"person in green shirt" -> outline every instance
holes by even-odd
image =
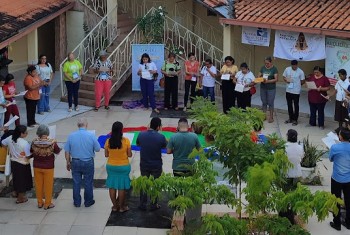
[[[274,103],[276,92],[276,83],[278,80],[278,71],[276,67],[272,64],[272,58],[270,57],[266,57],[264,61],[265,65],[261,68],[259,73],[259,77],[263,77],[264,79],[260,86],[260,93],[262,104],[262,108],[265,113],[267,112],[267,106],[269,106],[269,109],[268,122],[271,123],[275,120],[273,120],[274,108]]]
[[[185,118],[181,118],[178,123],[178,132],[171,136],[167,146],[167,154],[173,154],[173,161],[172,165],[173,171],[174,176],[182,176],[187,175],[191,172],[189,167],[193,165],[195,160],[189,158],[189,156],[195,147],[199,151],[201,147],[197,134],[188,131],[189,127],[188,120]]]

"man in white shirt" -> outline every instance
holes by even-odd
[[[203,86],[203,97],[207,99],[209,94],[211,98],[211,102],[215,102],[215,94],[214,90],[215,86],[215,79],[217,72],[216,68],[213,64],[211,59],[206,59],[205,61],[205,65],[202,69],[201,72],[202,78],[200,82],[200,86]]]
[[[301,85],[305,83],[305,77],[304,73],[298,66],[298,61],[294,60],[291,61],[291,66],[286,68],[283,74],[283,78],[286,83],[287,83],[286,92],[286,97],[288,108],[289,119],[285,121],[286,124],[290,123],[294,126],[298,125],[299,107],[299,101],[301,90]],[[293,105],[294,103],[294,107],[293,109]]]

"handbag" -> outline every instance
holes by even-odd
[[[165,86],[165,77],[163,76],[159,81],[159,87],[164,88]]]
[[[5,167],[5,173],[4,171],[5,176],[10,176],[11,174],[11,162],[10,157],[9,150],[7,150],[6,158]]]
[[[250,89],[250,94],[253,95],[256,93],[256,89],[255,86],[252,86]]]

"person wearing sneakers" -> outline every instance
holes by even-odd
[[[339,136],[340,143],[337,143],[331,146],[329,153],[329,158],[332,163],[333,161],[333,170],[331,178],[331,193],[335,195],[336,197],[341,198],[342,192],[344,195],[344,200],[345,204],[346,214],[345,220],[341,221],[340,205],[338,205],[339,211],[337,215],[333,214],[333,221],[329,223],[331,227],[339,231],[341,230],[341,224],[345,226],[348,229],[350,229],[350,142],[350,130],[341,126],[338,136]]]
[[[301,84],[302,86],[305,82],[305,75],[303,71],[298,66],[298,61],[296,60],[292,60],[291,62],[291,66],[286,68],[284,71],[283,76],[284,81],[287,83],[286,90],[286,97],[288,109],[289,119],[285,121],[285,124],[292,123],[293,126],[296,126],[298,124],[299,108],[299,101],[301,89]],[[293,107],[294,104],[294,109]]]
[[[74,55],[71,51],[68,55],[67,61],[65,62],[63,66],[64,80],[66,85],[68,96],[68,106],[69,104],[68,112],[72,112],[72,107],[73,99],[74,97],[74,103],[76,112],[77,111],[79,111],[78,102],[78,93],[80,84],[80,80],[83,72],[83,68],[81,64],[78,60],[75,59]]]
[[[99,111],[98,110],[100,106],[102,95],[104,96],[104,101],[105,109],[108,110],[110,109],[109,105],[110,95],[110,91],[112,84],[112,72],[113,66],[111,62],[107,57],[107,52],[103,50],[102,49],[99,53],[99,58],[95,63],[93,67],[94,68],[97,75],[95,79],[95,111]]]
[[[49,105],[50,87],[53,77],[53,73],[52,66],[47,62],[47,58],[46,55],[40,55],[39,58],[38,64],[36,65],[36,69],[41,80],[44,81],[44,85],[41,88],[41,96],[39,102],[38,100],[37,110],[38,114],[43,115],[45,111],[46,112],[51,112]]]

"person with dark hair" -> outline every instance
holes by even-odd
[[[182,176],[187,175],[191,173],[190,167],[194,164],[195,159],[190,159],[189,156],[192,152],[195,147],[199,151],[201,147],[198,137],[195,133],[189,131],[189,126],[187,118],[181,118],[178,123],[178,132],[171,136],[169,141],[167,145],[167,154],[173,154],[173,160],[172,167],[174,176]]]
[[[6,77],[4,87],[3,85],[3,90],[5,98],[5,99],[11,104],[7,106],[7,110],[6,110],[4,119],[4,123],[7,123],[9,120],[11,115],[20,117],[19,111],[18,107],[16,103],[15,97],[18,93],[16,90],[16,85],[14,81],[14,77],[13,74],[8,74]],[[20,125],[20,118],[18,118],[15,122],[16,127],[17,126]]]
[[[205,62],[205,67],[204,65],[201,71],[202,78],[201,76],[200,86],[203,86],[203,97],[207,99],[210,94],[211,102],[215,102],[215,84],[217,71],[215,66],[213,64],[211,59],[206,59]]]
[[[293,126],[296,126],[298,124],[299,110],[299,100],[301,91],[301,87],[305,82],[305,75],[303,71],[298,67],[298,61],[296,60],[292,60],[291,62],[291,66],[287,67],[284,71],[283,74],[283,78],[287,85],[286,88],[286,97],[288,109],[289,119],[285,121],[285,124],[292,123]],[[294,109],[293,107],[294,104]]]
[[[168,58],[164,63],[161,69],[161,71],[165,78],[164,93],[164,109],[166,110],[170,108],[171,107],[176,110],[178,110],[178,77],[181,72],[181,67],[178,61],[176,61],[176,55],[173,53],[169,53]],[[170,103],[170,96],[171,98],[171,106]]]
[[[265,66],[261,67],[259,74],[259,77],[263,77],[263,81],[260,86],[260,93],[262,104],[262,108],[263,112],[267,114],[266,115],[269,123],[271,123],[275,120],[273,119],[274,113],[274,103],[276,92],[276,83],[278,80],[278,72],[277,68],[273,65],[271,57],[266,57],[264,61]],[[267,111],[267,107],[269,107],[269,114],[266,113]]]
[[[13,185],[14,191],[17,195],[16,203],[18,204],[23,203],[28,201],[26,196],[26,192],[31,190],[33,186],[31,168],[29,159],[31,155],[30,148],[30,144],[24,139],[28,136],[27,127],[23,125],[18,125],[15,129],[12,135],[1,141],[3,146],[8,146],[11,163],[11,168],[13,180]]]
[[[347,77],[347,73],[345,69],[340,69],[338,72],[339,78],[340,78],[337,82],[334,88],[334,91],[327,96],[328,101],[332,96],[336,95],[335,111],[334,120],[338,122],[339,123],[339,127],[342,127],[345,122],[345,120],[349,117],[347,108],[343,106],[343,103],[346,98],[348,88],[350,85],[349,79]]]
[[[166,148],[167,142],[165,136],[159,133],[162,126],[161,119],[157,117],[153,117],[150,123],[150,128],[146,131],[139,134],[136,142],[139,147],[140,145],[140,166],[141,176],[145,176],[148,177],[152,176],[157,179],[162,173],[162,149]],[[147,210],[147,203],[148,197],[146,193],[141,193],[140,198],[140,202],[139,209],[143,210]],[[160,208],[156,199],[153,203],[151,201],[150,210],[155,210]]]
[[[141,59],[139,66],[138,73],[137,73],[140,77],[140,84],[141,92],[143,97],[142,100],[143,106],[147,109],[149,108],[149,104],[154,112],[159,113],[159,111],[156,107],[154,89],[154,83],[157,79],[157,68],[154,62],[152,62],[150,57],[147,53],[143,53],[145,54],[142,54]]]
[[[348,229],[350,229],[350,141],[350,130],[341,126],[339,133],[339,137],[340,143],[337,143],[331,146],[329,153],[329,158],[332,163],[333,161],[333,170],[331,178],[331,193],[335,195],[336,197],[341,198],[342,193],[344,194],[344,198],[346,214],[345,220],[341,221],[340,205],[338,205],[339,211],[337,215],[333,214],[333,221],[329,223],[331,227],[339,231],[341,230],[341,224],[345,226]]]
[[[102,95],[104,96],[104,105],[106,110],[110,109],[109,105],[110,97],[110,90],[112,86],[112,75],[113,67],[112,63],[107,57],[107,52],[103,50],[102,49],[99,53],[99,57],[95,62],[93,66],[94,69],[97,74],[95,78],[95,107],[96,108],[93,110],[97,112],[100,107]]]
[[[80,84],[80,80],[83,73],[83,67],[79,61],[80,60],[77,60],[72,52],[70,52],[67,57],[67,61],[63,64],[64,81],[66,85],[68,96],[68,106],[69,104],[68,112],[72,112],[72,108],[73,98],[74,100],[74,109],[79,112],[78,101],[78,93]]]
[[[100,145],[95,135],[87,131],[88,122],[86,118],[82,117],[78,119],[77,125],[79,130],[74,132],[69,135],[66,142],[64,147],[65,153],[66,163],[66,167],[68,171],[72,171],[73,187],[73,203],[75,207],[81,207],[81,198],[80,191],[81,187],[82,179],[84,179],[84,203],[85,207],[91,207],[95,202],[93,194],[94,163],[95,152],[100,152]]]
[[[289,129],[287,132],[287,142],[285,147],[286,154],[288,158],[288,160],[294,165],[288,170],[287,175],[287,179],[292,179],[290,183],[292,183],[295,187],[296,185],[296,181],[294,180],[301,176],[302,176],[301,167],[300,163],[301,163],[302,158],[304,157],[304,153],[303,146],[297,143],[298,141],[298,135],[297,131],[293,129]]]
[[[126,190],[130,190],[130,180],[129,176],[131,169],[130,163],[128,158],[132,157],[131,146],[129,139],[123,136],[123,124],[117,121],[113,123],[112,127],[111,136],[106,142],[104,147],[105,151],[105,157],[108,158],[106,166],[107,174],[106,187],[110,188],[109,189],[109,195],[113,205],[112,207],[112,211],[127,212],[129,208],[126,203]],[[118,192],[118,198],[117,195],[117,190]]]
[[[186,111],[188,106],[189,92],[190,94],[190,103],[192,104],[194,99],[192,99],[196,96],[195,91],[196,93],[196,87],[199,77],[200,64],[199,63],[196,59],[195,54],[191,52],[191,53],[188,54],[188,60],[185,61],[185,86],[184,103],[184,107],[183,111]]]
[[[251,87],[255,84],[254,82],[255,78],[254,74],[250,71],[247,64],[243,62],[240,66],[240,70],[235,76],[233,81],[236,85],[238,84],[244,87],[242,91],[235,91],[235,95],[237,99],[238,108],[245,109],[247,108],[245,107],[251,107],[251,96],[252,96],[250,92]]]
[[[222,91],[222,97],[223,111],[226,115],[228,110],[236,105],[236,98],[235,87],[234,78],[236,74],[238,71],[238,69],[236,65],[234,65],[235,61],[233,57],[231,56],[226,56],[224,59],[225,64],[222,67],[218,76],[221,77]]]
[[[322,71],[324,70],[319,67],[320,66],[315,66],[313,72],[314,70],[314,74],[307,80],[311,82],[315,82],[317,88],[315,88],[309,89],[308,94],[308,98],[310,109],[310,114],[309,125],[307,126],[316,126],[316,113],[318,113],[318,125],[321,130],[325,129],[324,128],[324,111],[327,100],[328,102],[327,96],[327,92],[330,88],[330,83],[327,77],[324,76]]]
[[[5,114],[7,110],[6,106],[8,102],[6,99],[6,98],[3,91],[3,87],[5,83],[5,79],[4,77],[0,75],[0,127],[3,127],[4,123]]]
[[[36,108],[38,102],[40,98],[40,94],[39,89],[40,91],[41,86],[45,84],[39,77],[35,65],[34,67],[33,65],[28,67],[27,72],[28,73],[24,80],[24,86],[27,91],[24,97],[25,102],[26,106],[27,120],[27,126],[30,127],[34,127],[38,125],[35,120],[35,116]]]
[[[41,94],[39,102],[38,100],[37,110],[38,114],[44,115],[44,112],[51,112],[49,104],[50,86],[51,83],[53,78],[53,70],[51,65],[47,62],[47,58],[46,55],[41,55],[40,54],[38,63],[36,66],[36,72],[37,70],[39,76],[43,83],[42,87],[41,88]]]

